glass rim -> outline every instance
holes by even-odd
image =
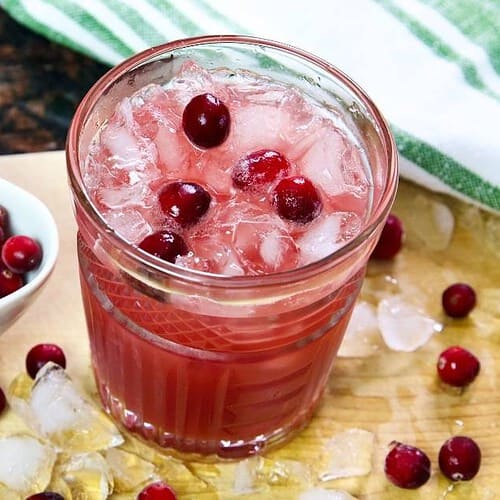
[[[126,59],[109,70],[91,87],[78,106],[70,125],[66,142],[66,158],[68,175],[73,194],[86,210],[93,224],[101,229],[109,241],[125,255],[153,272],[158,273],[187,282],[199,283],[205,286],[241,289],[249,287],[295,283],[316,275],[329,268],[337,262],[341,262],[354,251],[376,231],[388,214],[396,195],[399,175],[396,144],[387,121],[367,93],[344,72],[324,59],[292,45],[265,38],[242,35],[205,35],[176,40],[149,48]],[[80,174],[79,149],[79,141],[83,125],[99,99],[113,83],[141,64],[174,51],[199,46],[209,46],[218,44],[236,44],[249,46],[270,48],[313,64],[333,77],[349,92],[362,102],[377,125],[377,135],[382,140],[387,156],[387,178],[378,204],[374,206],[366,227],[351,240],[332,253],[323,258],[298,268],[269,274],[237,276],[221,275],[182,267],[159,259],[139,249],[121,237],[108,225],[95,206],[85,188]]]

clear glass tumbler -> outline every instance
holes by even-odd
[[[396,147],[386,122],[368,96],[343,73],[325,61],[303,51],[272,41],[240,36],[209,36],[176,41],[142,52],[112,69],[89,91],[79,107],[70,128],[67,145],[67,164],[78,229],[78,253],[81,285],[95,377],[104,408],[126,429],[161,447],[183,453],[234,458],[256,454],[288,439],[308,422],[319,403],[363,279],[368,258],[377,241],[395,195],[398,180]],[[80,171],[93,136],[111,115],[118,101],[149,83],[165,83],[175,75],[182,64],[189,59],[207,68],[247,69],[295,86],[327,107],[338,107],[364,150],[371,170],[372,187],[369,210],[360,234],[337,251],[319,261],[294,270],[269,275],[227,277],[186,269],[161,261],[128,244],[107,225],[86,190]]]

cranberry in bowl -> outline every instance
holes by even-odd
[[[0,178],[0,334],[4,333],[26,310],[36,297],[48,279],[54,267],[57,258],[59,247],[58,231],[53,216],[43,202],[30,193],[8,181]]]

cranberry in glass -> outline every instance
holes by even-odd
[[[22,235],[16,235],[8,238],[3,245],[1,254],[2,260],[7,267],[14,273],[24,273],[33,270],[40,264],[42,256],[42,250],[39,244],[32,238]]]
[[[26,500],[65,500],[63,496],[61,494],[54,492],[46,491],[29,496]]]
[[[430,476],[431,468],[431,464],[427,455],[417,447],[401,443],[395,443],[393,447],[386,456],[384,469],[387,477],[393,484],[401,488],[408,489],[415,489],[421,486],[427,482]]]
[[[182,120],[183,128],[185,133],[191,142],[202,148],[211,148],[222,144],[228,135],[230,126],[230,116],[229,111],[225,104],[215,96],[209,93],[205,93],[194,97],[187,105],[184,110]]]
[[[317,217],[320,213],[322,208],[322,204],[319,193],[313,183],[307,178],[303,176],[293,176],[282,179],[275,188],[273,195],[273,204],[281,218],[300,223],[308,223]]]
[[[24,284],[23,278],[20,274],[14,273],[10,270],[0,261],[0,298],[8,295],[12,293],[21,288]]]
[[[162,211],[180,224],[181,226],[186,227],[197,223],[200,219],[208,210],[211,200],[211,196],[203,187],[195,183],[178,181],[169,183],[160,191],[159,200]]]
[[[280,153],[273,150],[262,149],[251,153],[241,158],[233,168],[232,173],[232,179],[234,186],[242,190],[251,190],[261,185],[270,183],[279,178],[287,174],[290,167],[288,160]]]
[[[443,351],[439,356],[437,364],[437,368],[438,374],[442,381],[452,386],[459,387],[464,387],[470,384],[476,377],[480,370],[480,363],[476,356],[469,351],[459,346],[452,346]]]
[[[0,387],[0,415],[2,414],[5,409],[7,405],[7,402],[4,391]]]
[[[465,436],[456,436],[447,440],[440,449],[438,459],[441,472],[449,479],[453,481],[466,481],[475,477],[479,470],[481,462],[481,450],[474,440]]]
[[[162,481],[158,481],[147,486],[141,491],[137,497],[137,500],[176,500],[177,496],[169,485]]]
[[[163,260],[174,263],[177,257],[188,253],[188,248],[183,238],[175,232],[166,230],[164,231],[159,231],[148,236],[143,239],[139,246],[143,250]]]
[[[380,238],[371,255],[371,257],[375,259],[388,260],[394,258],[401,249],[403,240],[403,226],[401,220],[393,214],[389,214],[381,233]]]
[[[474,290],[470,285],[463,283],[455,283],[445,289],[442,295],[442,306],[447,315],[454,318],[462,318],[468,315],[475,306],[476,304],[476,295]]]
[[[31,348],[26,357],[26,369],[29,375],[33,379],[35,379],[37,373],[46,363],[51,362],[55,363],[63,368],[66,368],[66,359],[63,350],[58,345],[49,343],[41,343],[43,344],[38,344]]]

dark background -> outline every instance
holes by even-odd
[[[101,64],[49,41],[25,28],[8,16],[4,10],[0,8],[0,154],[20,153],[63,149],[67,131],[71,118],[80,100],[89,88],[108,68]]]

